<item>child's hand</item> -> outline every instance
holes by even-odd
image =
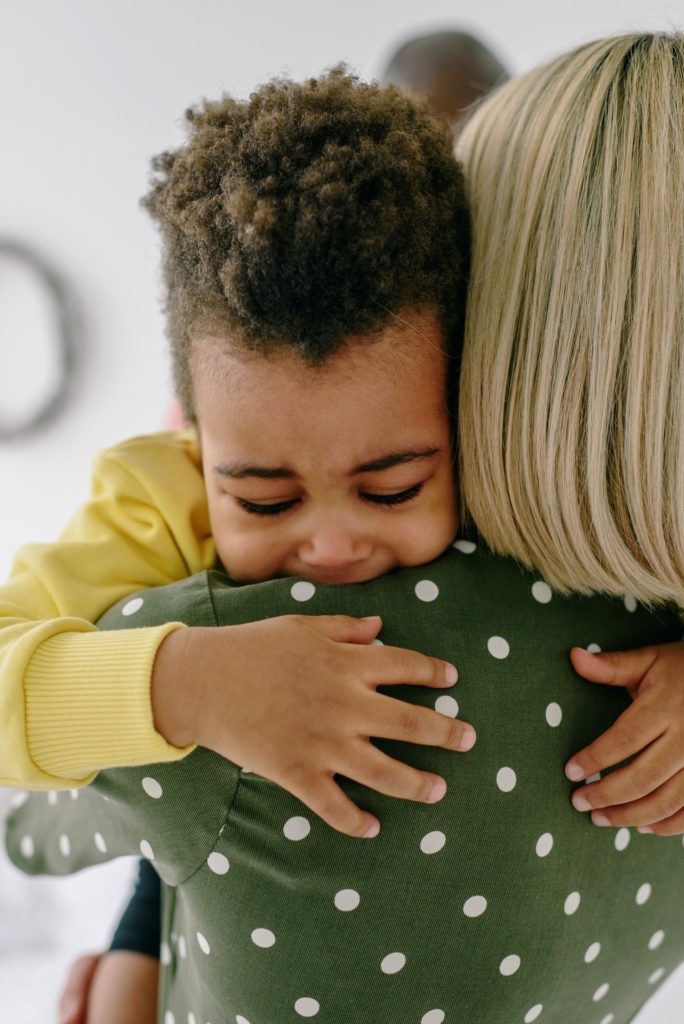
[[[89,993],[95,971],[101,959],[102,954],[87,954],[78,958],[71,966],[65,983],[59,998],[58,1007],[58,1024],[85,1024]]]
[[[575,671],[590,681],[625,687],[634,702],[605,733],[571,759],[566,766],[566,777],[577,782],[637,754],[630,764],[615,771],[599,781],[574,791],[572,801],[577,811],[600,809],[600,814],[592,813],[592,819],[596,825],[641,826],[637,831],[669,836],[684,832],[684,643],[679,642],[624,652],[591,654],[580,648],[572,648],[571,658]],[[580,766],[575,774],[572,770],[573,765]]]
[[[425,802],[440,800],[447,786],[439,776],[417,770],[386,755],[368,740],[372,736],[461,750],[470,749],[476,739],[472,728],[453,718],[376,692],[376,686],[400,683],[438,687],[452,686],[458,675],[448,663],[408,650],[372,644],[381,624],[380,618],[356,619],[345,616],[286,616],[237,626],[176,630],[165,639],[157,653],[152,680],[152,698],[156,728],[177,747],[194,741],[281,785],[337,830],[355,837],[372,837],[380,827],[375,818],[359,809],[344,793],[332,776],[338,773],[390,796]]]

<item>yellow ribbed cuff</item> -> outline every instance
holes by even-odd
[[[24,680],[27,739],[31,758],[41,771],[54,778],[55,786],[77,785],[90,781],[101,768],[171,761],[185,757],[195,747],[178,748],[171,745],[155,730],[151,706],[150,685],[153,663],[162,640],[182,623],[170,623],[160,627],[118,631],[57,634],[41,643],[27,665]]]

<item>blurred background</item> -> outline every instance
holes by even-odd
[[[150,156],[180,143],[183,110],[203,96],[214,97],[225,91],[245,97],[255,85],[281,72],[300,79],[343,60],[367,79],[389,76],[407,87],[426,88],[425,52],[408,50],[395,62],[396,51],[413,36],[456,29],[476,36],[491,52],[464,46],[460,52],[476,94],[489,76],[517,73],[576,44],[613,32],[684,27],[684,0],[660,5],[627,0],[576,0],[572,4],[497,0],[350,0],[337,4],[300,0],[251,0],[250,5],[217,0],[99,0],[5,0],[0,13],[0,94],[3,98],[0,173],[0,579],[8,575],[13,551],[25,541],[52,541],[87,492],[91,459],[96,450],[131,435],[156,430],[168,420],[172,394],[160,313],[156,236],[137,200],[145,192]],[[126,898],[133,865],[120,863],[64,881],[25,879],[0,855],[0,1024],[44,1024],[56,1018],[53,1004],[67,965],[77,952],[103,944]],[[684,968],[679,968],[639,1016],[638,1024],[680,1024],[684,1019]],[[444,64],[451,52],[426,54],[443,63],[433,83],[436,107],[443,113],[458,89]],[[463,106],[477,98],[465,89],[454,102]],[[0,816],[12,796],[0,793]]]

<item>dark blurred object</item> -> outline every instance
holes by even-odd
[[[457,128],[473,104],[510,77],[507,70],[485,44],[469,34],[459,31],[442,31],[412,38],[397,49],[391,57],[382,76],[383,84],[394,84],[413,95],[427,100],[434,114],[447,121],[453,128]]]
[[[69,399],[75,374],[80,337],[80,324],[71,293],[61,276],[44,258],[27,245],[14,239],[0,238],[0,275],[5,264],[28,271],[36,283],[38,289],[44,291],[50,310],[51,343],[55,350],[49,382],[45,393],[20,405],[19,410],[9,412],[0,408],[0,441],[9,441],[31,434],[54,420],[62,411]],[[23,344],[20,330],[12,336],[0,337],[0,374],[7,374],[11,353],[13,359],[32,358],[30,345]],[[2,323],[2,309],[0,309],[0,323]]]

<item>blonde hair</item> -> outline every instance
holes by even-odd
[[[473,218],[473,257],[460,395],[461,484],[464,510],[493,550],[516,557],[562,591],[630,593],[646,603],[673,600],[684,606],[684,34],[627,35],[588,44],[503,86],[477,110],[458,141]]]

